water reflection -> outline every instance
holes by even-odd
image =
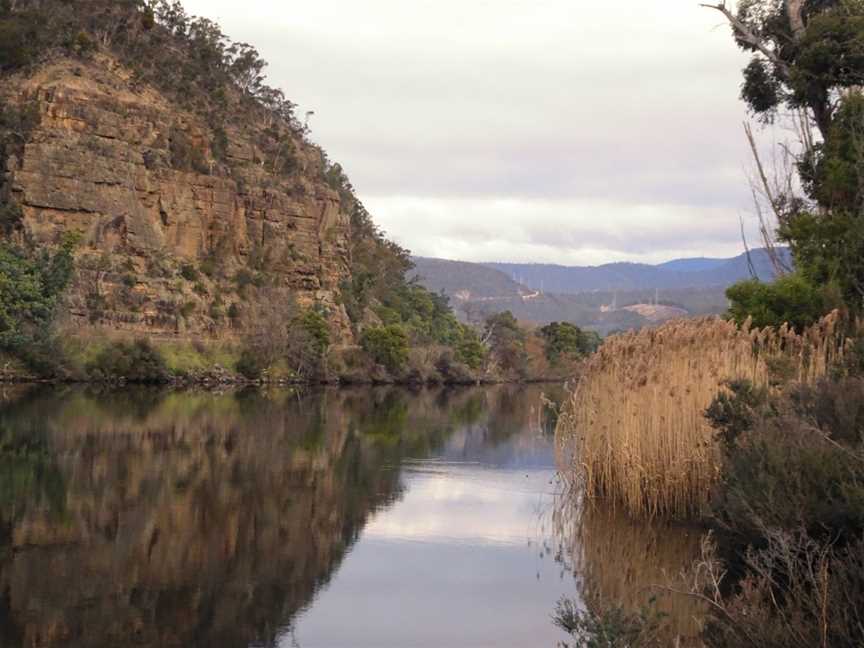
[[[649,607],[661,615],[663,628],[670,646],[700,646],[699,636],[706,613],[704,604],[683,592],[689,592],[693,584],[693,568],[700,556],[703,531],[697,527],[656,520],[635,520],[605,501],[581,502],[569,488],[559,494],[552,520],[555,541],[550,549],[558,561],[577,577],[581,604],[596,614],[613,607],[620,607],[630,613],[639,613]]]
[[[555,470],[554,403],[564,397],[559,389],[506,387],[483,389],[405,391],[398,389],[329,390],[305,395],[294,391],[176,392],[160,390],[12,389],[0,393],[0,646],[33,648],[125,646],[358,648],[555,646],[562,638],[549,617],[562,594],[598,607],[611,601],[639,607],[648,584],[668,583],[698,547],[698,534],[634,523],[596,509],[576,516],[573,499],[564,495]],[[696,613],[685,601],[664,601],[683,633],[691,631]],[[554,404],[543,406],[542,391]]]
[[[485,559],[492,574],[512,571],[512,587],[526,579],[526,526],[553,474],[550,440],[531,430],[540,396],[538,390],[502,389],[409,392],[393,389],[324,392],[304,396],[288,391],[217,394],[152,390],[98,391],[75,389],[29,389],[5,392],[0,409],[0,646],[229,646],[274,645],[293,635],[298,612],[321,609],[330,583],[365,528],[364,542],[350,558],[351,569],[380,575],[377,565],[397,565],[399,550],[417,541],[469,546],[478,554],[467,571],[459,554],[426,565],[434,574],[419,569],[392,572],[398,588],[374,592],[394,596],[406,588],[434,593],[435,578],[453,572],[456,585],[470,597],[470,582]],[[354,606],[335,626],[364,625]],[[519,558],[480,551],[485,544],[519,553]],[[513,473],[508,478],[471,467],[492,465]],[[421,636],[425,628],[403,624],[404,636]],[[527,625],[548,626],[548,610]],[[536,472],[522,483],[514,479],[517,471]],[[497,643],[492,623],[484,631],[493,646]],[[369,592],[353,592],[353,601]]]

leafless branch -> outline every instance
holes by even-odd
[[[787,81],[791,76],[789,67],[765,42],[759,35],[754,32],[751,28],[728,9],[725,2],[716,5],[710,4],[701,4],[700,6],[718,11],[724,15],[737,34],[739,38],[757,50],[771,62],[782,76]],[[801,3],[801,0],[792,0],[795,2]]]

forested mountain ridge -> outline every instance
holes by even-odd
[[[591,267],[574,267],[538,264],[489,263],[483,264],[515,277],[529,288],[569,294],[593,291],[695,288],[726,287],[736,282],[754,276],[764,281],[771,281],[777,275],[765,250],[760,249],[728,259],[679,259],[657,265],[633,263],[614,263]],[[788,250],[783,250],[784,259],[789,260]]]
[[[593,267],[572,267],[537,264],[471,263],[416,257],[409,275],[431,291],[446,293],[459,316],[469,321],[479,320],[491,313],[509,310],[521,320],[541,325],[560,320],[603,333],[621,329],[635,328],[677,317],[723,314],[729,307],[725,292],[730,285],[754,275],[764,280],[774,280],[775,272],[765,251],[756,250],[747,255],[726,259],[678,259],[654,266],[634,263],[616,263]],[[781,252],[788,262],[788,251]]]

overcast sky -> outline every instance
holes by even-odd
[[[738,96],[744,59],[717,13],[698,7],[698,0],[348,0],[184,0],[188,12],[216,19],[233,39],[253,43],[270,63],[269,79],[299,105],[299,115],[313,109],[312,138],[344,166],[364,203],[387,234],[416,254],[474,261],[527,261],[581,265],[621,260],[656,262],[682,256],[726,256],[741,253],[740,214],[752,229],[752,206],[746,178],[750,162],[741,124],[747,113]]]

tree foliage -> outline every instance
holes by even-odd
[[[140,339],[133,342],[119,341],[111,344],[103,350],[99,354],[87,367],[88,374],[95,380],[104,381],[119,381],[137,383],[163,383],[169,379],[169,373],[165,360],[158,351],[146,339]]]
[[[752,59],[744,71],[742,97],[756,114],[770,120],[782,105],[791,109],[804,108],[811,112],[825,137],[831,126],[836,108],[836,98],[841,91],[864,84],[864,14],[858,0],[799,0],[795,1],[763,0],[741,0],[734,15],[722,4],[717,6],[730,18],[737,44],[752,55]]]
[[[361,346],[375,361],[392,372],[399,372],[405,365],[408,359],[409,339],[405,329],[397,324],[379,327],[372,327],[363,331],[361,338]]]
[[[74,269],[73,250],[77,242],[70,236],[57,251],[46,249],[34,253],[7,243],[0,244],[0,349],[24,360],[32,369],[44,374],[49,374],[56,370],[59,359],[54,338],[53,325],[62,294],[70,280]]]
[[[738,44],[754,56],[744,73],[743,97],[756,114],[771,119],[781,107],[802,111],[805,121],[816,123],[822,139],[805,136],[797,166],[805,196],[781,196],[777,201],[779,224],[777,239],[791,247],[797,273],[770,287],[747,281],[730,289],[731,315],[739,322],[751,316],[758,325],[777,325],[787,320],[798,329],[818,318],[825,310],[842,306],[857,315],[864,304],[864,99],[859,88],[864,82],[864,3],[857,0],[743,0],[734,15],[721,4],[717,7],[729,17]]]
[[[596,333],[583,331],[578,327],[568,322],[553,322],[539,330],[539,335],[543,338],[545,345],[545,354],[548,360],[554,364],[566,358],[577,358],[586,356],[594,352],[600,344],[600,338]]]
[[[824,315],[827,309],[827,299],[823,291],[799,274],[791,274],[779,278],[773,283],[764,283],[754,279],[737,283],[726,291],[731,304],[728,315],[739,324],[743,324],[749,317],[754,327],[761,328],[770,326],[777,327],[787,324],[799,332],[814,323]]]
[[[505,311],[491,316],[486,319],[484,336],[488,343],[493,357],[505,371],[514,372],[521,377],[527,370],[528,356],[525,344],[527,334],[510,311]]]

